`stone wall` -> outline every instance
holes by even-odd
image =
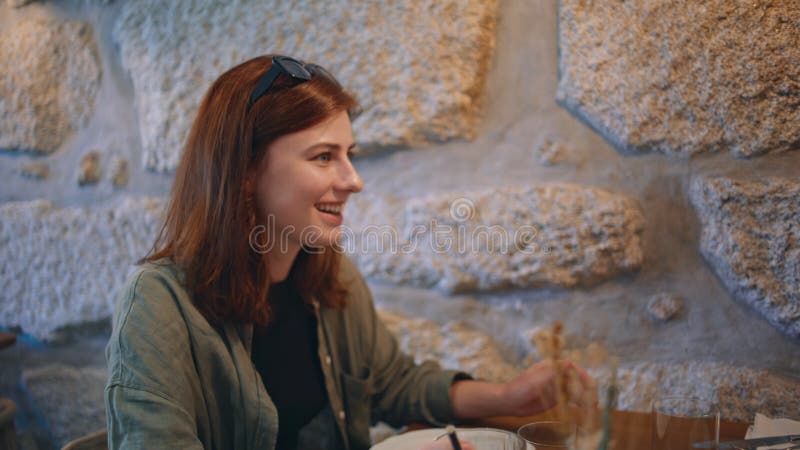
[[[173,2],[166,5],[158,1],[138,0],[125,3],[113,29],[114,41],[119,48],[121,64],[132,78],[146,168],[166,171],[176,168],[182,144],[203,94],[217,76],[237,63],[265,53],[300,55],[306,60],[316,62],[341,78],[361,103],[364,112],[354,124],[363,146],[417,145],[459,137],[472,137],[483,85],[493,45],[496,2],[471,0],[391,2],[327,1],[270,2],[249,1],[219,2],[204,0]]]
[[[652,1],[640,0],[622,2],[562,0],[559,18],[560,79],[557,97],[565,106],[583,118],[620,148],[635,151],[653,150],[683,156],[702,152],[725,151],[747,157],[796,149],[800,144],[800,128],[789,125],[800,122],[800,67],[797,63],[800,58],[800,5],[791,1],[733,2],[725,0],[698,2],[687,0]]]
[[[365,276],[456,292],[514,287],[586,286],[640,268],[643,260],[640,238],[645,223],[639,207],[634,200],[602,190],[572,185],[517,186],[481,191],[463,191],[406,199],[365,195],[356,197],[347,211],[350,226],[345,234],[347,251],[353,255]]]
[[[731,292],[763,315],[773,324],[795,339],[800,338],[800,183],[795,179],[765,179],[756,181],[715,177],[695,180],[691,194],[693,203],[698,211],[703,227],[700,244],[702,253]]]
[[[281,52],[323,64],[357,96],[364,111],[353,124],[356,138],[368,151],[354,162],[367,186],[345,209],[346,247],[369,281],[383,317],[406,351],[495,380],[508,379],[539,356],[527,332],[562,321],[575,350],[598,344],[620,359],[625,387],[620,407],[638,410],[660,392],[711,394],[726,404],[728,417],[746,421],[755,411],[796,417],[800,367],[800,190],[796,181],[800,168],[800,7],[789,1],[729,2],[578,0],[451,0],[295,2],[213,1],[40,2],[12,0],[0,6],[0,256],[0,323],[57,349],[69,330],[96,330],[87,324],[108,321],[116,294],[132,264],[146,252],[155,236],[186,132],[205,89],[226,68],[262,53]],[[48,373],[32,371],[24,379],[31,389]]]
[[[77,128],[85,126],[91,114],[101,79],[101,74],[91,25],[85,22],[33,19],[21,18],[0,33],[0,59],[4,62],[0,71],[0,148],[12,151],[27,151],[50,153],[56,151]]]
[[[23,331],[45,340],[54,338],[59,328],[107,319],[113,312],[115,296],[135,261],[147,252],[158,229],[164,204],[160,200],[126,198],[118,205],[111,205],[95,208],[59,208],[45,200],[6,203],[0,207],[0,241],[5,255],[0,259],[1,287],[4,298],[0,305],[0,314],[4,326],[20,327]]]

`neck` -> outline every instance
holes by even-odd
[[[290,245],[288,250],[276,249],[265,254],[266,255],[269,273],[271,283],[276,283],[284,281],[287,278],[290,271],[299,252],[300,247]]]

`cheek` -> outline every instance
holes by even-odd
[[[302,219],[314,208],[314,204],[322,198],[326,191],[326,185],[323,179],[310,170],[296,167],[286,167],[283,171],[276,170],[272,173],[266,174],[258,188],[257,201],[259,205],[260,214],[264,217],[270,214],[275,215],[278,221],[291,222]]]

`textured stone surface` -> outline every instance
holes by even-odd
[[[449,292],[496,289],[510,287],[550,286],[571,287],[590,284],[638,269],[643,260],[640,238],[644,220],[635,200],[603,190],[564,184],[511,187],[454,194],[440,194],[406,200],[385,196],[358,195],[349,201],[345,215],[349,229],[344,232],[346,250],[352,255],[365,275],[395,282],[442,289]]]
[[[702,225],[701,250],[705,258],[732,294],[751,306],[776,327],[793,338],[800,339],[800,181],[780,178],[771,178],[759,181],[749,181],[718,177],[693,179],[691,198]]]
[[[0,275],[0,326],[20,326],[23,331],[42,339],[56,338],[55,331],[64,326],[96,321],[110,317],[116,290],[122,283],[132,264],[145,254],[155,236],[163,206],[162,199],[124,199],[119,205],[86,209],[56,208],[48,201],[14,202],[0,206]]]
[[[104,398],[104,388],[108,377],[107,370],[103,367],[82,368],[60,364],[53,364],[23,371],[21,378],[23,388],[28,394],[36,409],[40,411],[52,434],[53,443],[59,448],[69,441],[106,427],[106,418]]]
[[[91,27],[86,23],[23,18],[13,21],[11,26],[4,30],[0,40],[0,99],[0,149],[16,151],[21,150],[49,153],[55,151],[70,134],[86,123],[93,110],[95,96],[100,87],[101,71],[97,57],[97,52]]]
[[[546,138],[534,148],[534,154],[542,164],[548,166],[553,165],[562,159],[565,153],[567,153],[567,148],[562,142],[554,142],[551,138]]]
[[[659,321],[664,322],[671,319],[680,312],[682,303],[680,298],[676,295],[668,293],[660,293],[653,296],[648,300],[647,309],[648,314],[653,318]]]
[[[794,380],[763,370],[735,366],[721,362],[643,362],[621,364],[618,369],[619,394],[617,409],[648,412],[653,398],[660,395],[705,397],[718,404],[725,420],[750,421],[756,412],[768,411],[775,416],[795,417],[800,409],[800,380]],[[482,379],[493,381],[506,381],[519,374],[522,369],[540,359],[537,355],[536,341],[551,339],[551,329],[539,327],[522,333],[523,339],[530,340],[532,352],[518,366],[507,361],[490,336],[458,323],[451,323],[441,326],[429,320],[380,311],[379,316],[398,340],[402,349],[420,361],[428,359],[439,361],[443,367],[461,369]],[[562,335],[564,346],[563,355],[584,366],[597,381],[600,388],[608,385],[610,378],[609,362],[613,356],[599,343],[593,342],[580,346],[576,344],[580,340],[576,336]]]
[[[445,368],[463,370],[482,380],[495,381],[507,381],[517,374],[518,370],[504,359],[492,338],[461,323],[449,323],[441,326],[429,320],[418,318],[410,318],[399,314],[380,311],[379,317],[396,337],[402,350],[413,356],[418,363],[427,360],[437,361]]]
[[[114,29],[114,38],[120,48],[122,63],[130,72],[135,90],[145,167],[161,171],[175,169],[184,140],[202,96],[212,81],[227,69],[251,57],[273,52],[294,55],[323,65],[338,77],[358,98],[364,111],[355,125],[359,142],[376,145],[417,144],[473,135],[479,99],[493,46],[496,0],[416,0],[409,2],[310,1],[269,3],[242,0],[223,3],[200,0],[164,3],[154,0],[126,1]]]
[[[749,156],[800,148],[800,36],[800,3],[791,1],[730,2],[726,0],[602,1],[561,0],[559,16],[560,79],[557,96],[559,102],[586,121],[622,149],[639,151],[649,149],[682,156],[708,151],[729,150],[736,155]]]
[[[706,398],[718,405],[725,420],[750,422],[757,411],[776,416],[800,418],[797,414],[800,409],[800,380],[788,378],[768,371],[733,365],[725,362],[697,361],[666,361],[662,362],[629,362],[618,365],[618,379],[619,391],[617,408],[622,410],[646,412],[650,410],[652,400],[659,396],[692,397]],[[599,394],[602,403],[606,385],[610,383],[611,376],[610,361],[620,359],[612,354],[599,342],[582,342],[579,336],[562,334],[563,355],[585,368],[596,380],[600,390]],[[553,337],[551,327],[539,327],[522,332],[521,337],[532,345],[528,349],[528,355],[523,361],[523,367],[541,359],[542,347],[548,348]]]
[[[31,163],[25,165],[21,168],[20,173],[25,177],[33,179],[42,180],[47,178],[49,174],[49,168],[47,164],[41,163]]]
[[[81,159],[79,167],[77,181],[80,186],[95,184],[99,181],[101,175],[99,166],[100,160],[100,153],[97,151],[93,151],[88,153]]]
[[[116,187],[123,187],[127,185],[129,180],[129,173],[127,160],[118,156],[113,158],[111,166],[112,168],[111,173],[111,177],[112,185]]]
[[[750,422],[757,412],[766,412],[777,417],[797,417],[800,406],[800,382],[767,371],[729,365],[721,362],[693,362],[670,363],[644,362],[620,367],[618,373],[619,384],[618,409],[644,412],[649,411],[652,399],[658,395],[697,397],[707,398],[716,403],[724,420]],[[609,378],[608,371],[601,370],[589,370],[599,381],[601,385]]]

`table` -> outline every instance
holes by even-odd
[[[647,413],[624,411],[613,411],[612,420],[612,434],[616,440],[615,450],[648,450],[651,446],[651,414]],[[554,420],[555,416],[552,410],[541,414],[525,417],[496,417],[472,421],[458,425],[469,427],[486,427],[503,429],[515,432],[521,426],[527,423],[539,421]],[[720,425],[720,441],[744,439],[749,423],[722,421]],[[425,428],[428,426],[416,424],[409,427],[409,430]]]

